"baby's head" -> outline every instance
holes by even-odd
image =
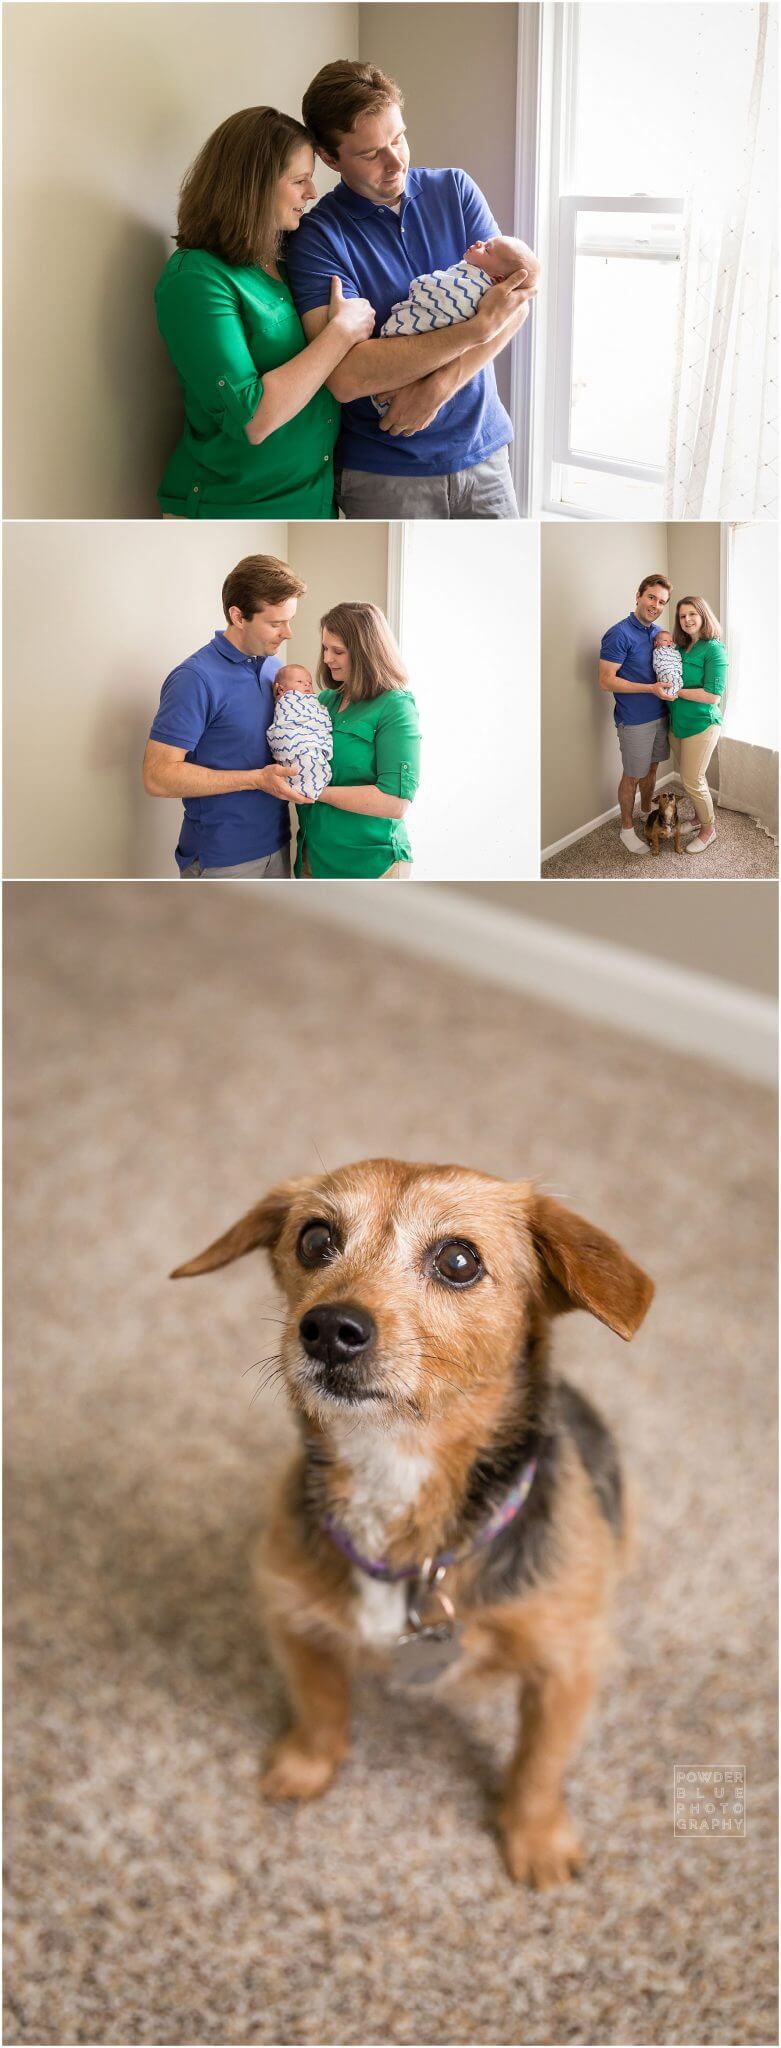
[[[662,630],[655,635],[654,645],[657,647],[662,646],[672,646],[674,643],[672,634],[668,631]]]
[[[519,268],[518,252],[506,239],[500,236],[484,241],[476,241],[466,250],[464,260],[483,270],[495,282],[502,281]]]
[[[275,700],[287,693],[294,692],[309,694],[315,693],[312,675],[304,665],[290,663],[282,666],[278,671],[273,682]]]

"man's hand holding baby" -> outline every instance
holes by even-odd
[[[526,270],[522,266],[488,289],[471,319],[463,323],[470,340],[470,350],[422,378],[396,392],[376,394],[378,401],[389,406],[381,420],[380,431],[395,435],[411,436],[429,425],[442,407],[482,366],[471,361],[471,351],[487,346],[506,328],[508,340],[521,328],[529,313],[529,300],[533,293],[525,288]]]
[[[380,431],[394,435],[409,436],[422,430],[434,420],[442,407],[459,387],[458,364],[457,360],[395,392],[377,394],[380,401],[388,407],[381,420]]]
[[[289,802],[291,798],[291,785],[295,779],[296,771],[295,767],[287,767],[275,762],[264,768],[253,771],[255,788],[284,802]],[[306,801],[296,797],[296,801]]]

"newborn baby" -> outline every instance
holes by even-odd
[[[279,669],[274,679],[275,713],[267,735],[273,759],[281,765],[296,768],[296,778],[290,785],[291,799],[301,795],[315,802],[331,779],[331,762],[333,747],[333,730],[327,710],[318,702],[311,673],[303,665],[287,664]]]
[[[472,317],[487,289],[523,267],[526,272],[526,290],[536,290],[540,266],[530,250],[516,241],[498,236],[486,241],[478,241],[469,246],[462,260],[448,268],[419,276],[411,281],[407,298],[394,306],[380,331],[381,336],[409,335],[447,327]],[[372,401],[381,416],[387,411],[390,397],[374,397]]]
[[[682,686],[682,653],[675,645],[672,634],[661,630],[654,638],[652,653],[652,664],[657,681],[661,684],[666,698],[672,700],[677,697]]]

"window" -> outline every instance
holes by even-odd
[[[723,4],[717,9],[655,0],[584,0],[580,5],[544,0],[539,78],[546,154],[538,169],[542,204],[538,240],[548,281],[547,306],[536,336],[534,502],[540,511],[566,516],[658,518],[662,516],[675,382],[683,232],[688,200],[700,181],[727,186],[736,173],[732,158],[742,132],[740,112],[749,93],[756,46],[758,6]]]
[[[778,745],[778,615],[777,592],[778,542],[774,523],[733,524],[723,528],[724,635],[729,654],[729,669],[724,721],[724,736],[776,752]]]
[[[538,536],[532,524],[411,521],[389,527],[388,613],[399,640],[419,709],[423,744],[421,784],[409,820],[417,879],[529,879],[539,873],[538,707],[539,703],[538,589]]]

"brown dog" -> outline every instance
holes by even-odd
[[[202,1255],[177,1268],[173,1277],[203,1273],[265,1246],[290,1308],[279,1361],[303,1439],[262,1539],[256,1567],[274,1654],[287,1680],[294,1721],[269,1758],[261,1787],[269,1798],[308,1799],[324,1792],[348,1746],[349,1674],[361,1656],[379,1657],[415,1678],[449,1665],[451,1675],[513,1673],[523,1685],[522,1729],[506,1785],[500,1824],[509,1871],[541,1888],[565,1881],[580,1863],[580,1848],[561,1797],[564,1772],[590,1703],[606,1641],[606,1605],[621,1562],[624,1525],[620,1471],[610,1432],[585,1399],[549,1369],[549,1322],[559,1312],[583,1307],[626,1340],[640,1327],[654,1285],[609,1237],[527,1183],[510,1184],[464,1169],[377,1160],[279,1185]]]
[[[656,806],[650,811],[645,823],[645,835],[651,847],[652,854],[658,856],[660,839],[673,840],[676,854],[681,854],[681,831],[677,800],[672,791],[663,791],[658,794]]]

